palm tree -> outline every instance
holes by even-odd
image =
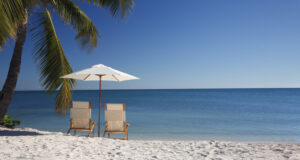
[[[56,92],[56,110],[59,114],[63,113],[66,114],[71,96],[71,90],[75,84],[75,80],[65,79],[59,79],[60,76],[71,73],[72,69],[66,57],[55,30],[51,17],[51,13],[56,13],[71,27],[77,32],[75,39],[79,40],[82,46],[83,47],[87,47],[91,50],[97,46],[97,40],[100,36],[98,30],[86,14],[71,0],[0,0],[0,50],[8,39],[15,39],[15,45],[12,56],[9,69],[6,80],[0,93],[0,123],[6,113],[15,90],[20,70],[22,51],[26,39],[26,35],[29,27],[32,34],[32,40],[34,43],[34,57],[39,66],[41,74],[40,80],[44,89],[51,94]],[[133,0],[78,0],[78,1],[92,4],[100,7],[101,8],[108,8],[113,16],[119,14],[124,18],[133,6]],[[32,23],[28,23],[28,18],[33,18]]]

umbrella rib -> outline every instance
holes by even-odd
[[[82,80],[86,80],[91,74],[87,74],[89,75]]]
[[[113,76],[119,83],[120,81],[116,76],[112,74],[112,78]]]

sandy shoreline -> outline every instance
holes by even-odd
[[[131,140],[127,141],[113,140],[95,137],[80,137],[68,136],[59,132],[47,132],[29,128],[9,130],[9,129],[0,128],[0,159],[84,159],[156,159],[233,159],[300,159],[300,143],[261,142],[243,142],[221,141],[171,141],[149,140]]]

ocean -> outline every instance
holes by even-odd
[[[126,121],[131,125],[129,128],[129,139],[148,139],[171,140],[222,140],[245,141],[283,141],[300,142],[300,89],[293,89],[168,89],[146,90],[102,90],[101,129],[101,133],[103,133],[104,123],[104,103],[126,103]],[[66,132],[69,126],[69,112],[64,116],[58,116],[55,112],[55,103],[54,96],[49,96],[43,91],[16,91],[8,111],[8,114],[13,118],[21,121],[20,127],[26,127],[35,128],[40,130]],[[84,101],[91,101],[92,107],[92,120],[97,122],[98,116],[98,90],[77,90],[73,92],[73,100]],[[97,127],[94,132],[97,133]]]

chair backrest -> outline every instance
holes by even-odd
[[[125,114],[125,104],[105,104],[105,122],[106,122],[108,126],[107,130],[110,131],[124,131],[125,123],[126,119]]]
[[[88,101],[72,101],[70,111],[70,117],[72,121],[73,127],[74,128],[90,128],[91,112],[91,103]]]

